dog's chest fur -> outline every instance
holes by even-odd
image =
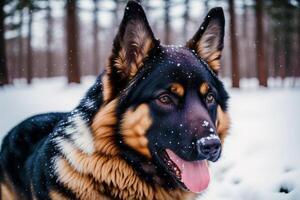
[[[53,157],[52,162],[54,175],[57,176],[57,180],[62,183],[65,187],[69,189],[80,199],[158,199],[188,199],[193,196],[191,193],[178,189],[173,190],[169,189],[165,189],[156,184],[150,184],[140,177],[134,169],[119,155],[120,151],[115,144],[114,135],[114,126],[116,122],[115,112],[115,108],[117,101],[113,101],[99,109],[101,110],[95,115],[93,122],[89,124],[84,118],[84,114],[79,111],[74,111],[72,115],[68,117],[67,122],[63,124],[64,128],[59,128],[57,133],[54,134],[53,141],[60,153]],[[58,195],[57,191],[51,191],[49,195]],[[63,133],[58,132],[63,131]]]

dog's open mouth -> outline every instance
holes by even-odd
[[[169,149],[166,149],[163,154],[163,159],[167,167],[170,172],[176,179],[178,181],[187,189],[195,193],[199,193],[206,189],[208,186],[210,179],[210,177],[207,162],[206,160],[192,161],[186,161],[182,159]]]

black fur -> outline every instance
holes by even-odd
[[[32,173],[33,171],[34,158],[38,151],[41,147],[43,143],[54,129],[60,121],[66,117],[67,113],[48,113],[31,117],[21,123],[10,131],[7,136],[3,140],[1,150],[1,166],[6,172],[17,191],[21,194],[22,198],[27,199],[31,198],[30,193],[30,186],[29,177],[35,177],[37,173]],[[4,178],[2,173],[2,182]]]
[[[27,119],[22,122],[10,131],[7,136],[3,139],[1,150],[0,159],[2,169],[5,169],[6,173],[11,181],[17,193],[19,193],[22,199],[32,199],[30,184],[32,184],[38,192],[34,194],[37,199],[49,199],[49,195],[48,193],[50,189],[55,189],[68,196],[73,197],[70,199],[75,199],[75,195],[62,185],[57,182],[57,177],[54,176],[53,169],[50,162],[53,156],[60,154],[52,140],[52,139],[58,135],[69,137],[63,133],[64,129],[72,125],[70,122],[70,118],[79,112],[87,124],[90,124],[93,117],[98,110],[103,101],[102,96],[102,91],[103,89],[101,81],[102,74],[100,75],[93,86],[89,90],[78,106],[72,111],[68,113],[48,113],[34,116]],[[1,175],[2,181],[4,181],[3,170]]]

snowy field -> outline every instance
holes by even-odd
[[[242,83],[244,89],[240,90],[229,90],[231,96],[230,105],[230,111],[232,120],[231,133],[227,138],[221,160],[216,163],[211,164],[211,182],[208,191],[199,199],[209,200],[300,200],[300,194],[300,87],[288,88],[273,84],[272,89],[263,89],[255,87],[255,81],[250,84]],[[15,86],[8,86],[4,88],[0,88],[0,139],[16,124],[28,116],[42,112],[53,111],[67,111],[71,109],[76,105],[87,89],[93,82],[93,77],[88,77],[83,79],[83,84],[68,86],[63,78],[59,78],[35,80],[32,86],[25,86],[22,81],[17,82]]]

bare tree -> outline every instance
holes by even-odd
[[[235,17],[234,0],[229,0],[229,5],[230,23],[230,36],[231,52],[231,56],[232,74],[232,87],[237,88],[239,88],[239,82],[240,78],[239,73],[239,54],[237,41],[236,34],[236,24]]]
[[[99,33],[98,16],[98,11],[99,13],[98,4],[99,0],[93,0],[94,2],[93,19],[93,38],[94,46],[93,50],[94,54],[93,59],[94,59],[93,64],[93,73],[94,75],[98,75],[99,71],[99,58],[100,54],[99,49],[99,42],[98,35],[99,37],[98,31]]]
[[[293,71],[293,78],[294,76],[293,82],[293,86],[296,86],[297,79],[300,77],[300,55],[299,57],[300,53],[300,0],[297,0],[298,4],[298,6],[296,12],[296,16],[298,16],[297,24],[298,28],[297,26],[297,31],[296,33],[298,41],[298,45],[296,45],[297,49],[294,51],[296,51],[297,59],[294,64]]]
[[[264,40],[263,13],[263,1],[259,0],[256,0],[255,11],[256,9],[256,61],[257,69],[259,84],[260,86],[267,87],[267,72],[265,64],[265,57]]]
[[[272,42],[273,46],[273,55],[274,71],[274,75],[275,77],[279,76],[280,64],[281,66],[280,59],[280,50],[281,46],[280,43],[281,41],[280,32],[278,28],[279,27],[274,26],[272,31],[273,33],[273,38],[274,38]]]
[[[171,34],[170,17],[170,0],[165,0],[164,13],[165,16],[164,17],[165,32],[164,39],[165,44],[170,44],[171,42]]]
[[[243,55],[247,55],[249,51],[249,37],[247,25],[248,25],[248,7],[246,3],[246,0],[243,0],[243,14],[242,18],[243,20],[242,27],[243,45]],[[243,63],[245,68],[246,68],[246,72],[245,76],[248,78],[250,78],[251,74],[251,69],[253,69],[249,67],[250,60],[249,56],[246,56]]]
[[[298,0],[298,55],[300,54],[300,0]],[[298,56],[298,66],[296,72],[297,70],[296,75],[298,78],[300,75],[300,56]]]
[[[292,69],[293,64],[292,60],[294,36],[295,32],[296,32],[295,25],[291,19],[293,19],[294,16],[295,18],[295,12],[293,11],[297,11],[293,8],[295,8],[289,1],[285,1],[287,2],[283,4],[282,9],[283,7],[283,13],[282,11],[283,16],[284,16],[282,20],[283,22],[282,24],[284,32],[283,37],[284,35],[283,40],[284,44],[283,46],[284,50],[283,54],[285,58],[285,67],[286,75],[287,77],[291,77],[293,68]]]
[[[53,62],[53,51],[52,47],[53,37],[53,23],[52,10],[50,2],[50,0],[48,0],[47,9],[46,7],[47,13],[46,17],[47,25],[47,46],[46,59],[47,77],[50,77],[54,75]]]
[[[242,22],[243,26],[243,37],[246,38],[248,37],[247,30],[247,25],[248,17],[247,13],[248,15],[248,10],[246,2],[246,0],[243,0],[243,18],[242,16],[243,20],[243,24]]]
[[[297,19],[295,29],[295,33],[296,38],[294,39],[298,40],[298,44],[297,42],[292,43],[294,52],[290,54],[292,54],[292,56],[290,56],[291,61],[295,61],[293,62],[293,66],[291,70],[291,75],[293,78],[292,86],[295,87],[300,74],[300,37],[300,0],[297,0],[298,4],[296,8],[294,13]],[[296,57],[297,59],[295,60],[292,58],[296,56],[294,55],[298,55]]]
[[[113,0],[115,5],[114,10],[113,8],[114,19],[114,23],[113,25],[115,28],[118,27],[119,23],[120,23],[119,21],[120,15],[119,17],[120,3],[122,3],[118,0]]]
[[[190,19],[189,12],[190,14],[190,0],[185,0],[184,5],[185,3],[185,10],[183,18],[184,18],[183,33],[185,42],[188,38],[188,23]]]
[[[286,78],[286,67],[285,69],[286,62],[284,52],[284,48],[280,47],[279,48],[279,76],[281,77],[282,83],[282,87],[284,84],[283,80]],[[283,42],[283,41],[284,40],[280,41]]]
[[[204,0],[204,4],[205,10],[207,13],[209,9],[209,0]],[[205,12],[204,15],[205,17]]]
[[[27,72],[26,77],[28,85],[29,84],[31,84],[32,80],[32,75],[33,63],[32,56],[33,58],[33,53],[31,44],[32,36],[32,27],[33,13],[33,9],[31,5],[29,5],[28,10],[28,16],[29,18],[28,23],[28,27],[27,44]]]
[[[6,65],[6,54],[5,37],[5,27],[4,23],[5,17],[5,13],[4,8],[5,2],[6,1],[2,0],[0,2],[0,86],[4,85],[9,83],[7,66]]]
[[[19,20],[18,35],[18,60],[17,58],[18,77],[21,78],[23,74],[24,67],[23,58],[23,33],[22,35],[23,29],[23,13],[24,13],[22,8],[20,8],[19,11]]]
[[[80,83],[80,79],[79,58],[79,48],[78,50],[79,38],[78,24],[77,13],[77,0],[67,0],[66,9],[66,24],[67,30],[66,30],[67,52],[67,70],[68,82],[71,83]]]

